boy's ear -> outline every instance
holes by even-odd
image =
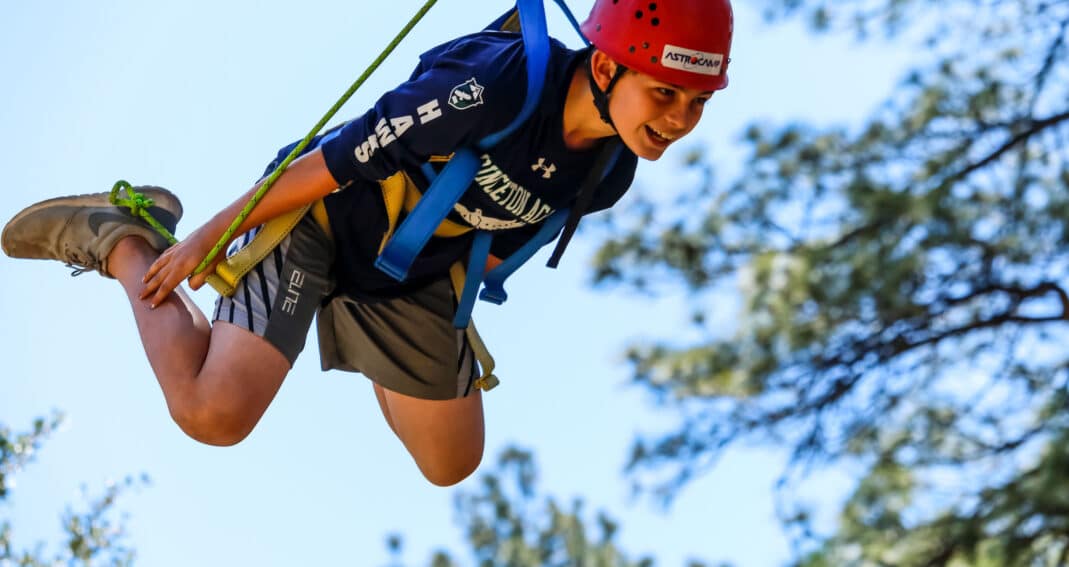
[[[590,62],[590,72],[597,85],[604,91],[608,86],[616,72],[617,64],[614,60],[601,50],[595,49],[591,55]]]

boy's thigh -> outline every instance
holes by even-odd
[[[334,257],[333,242],[310,214],[305,216],[274,250],[244,276],[231,297],[219,297],[212,320],[225,322],[244,329],[265,340],[282,354],[291,367],[305,345],[308,331],[321,301],[333,290],[334,282],[330,272]],[[259,228],[239,237],[235,244],[231,254],[254,238]]]
[[[346,297],[337,297],[320,312],[319,335],[323,369],[334,368],[362,373],[378,385],[387,390],[423,400],[451,400],[471,396],[479,370],[465,332],[452,326],[456,306],[449,278],[444,278],[408,296],[372,303],[361,303]]]
[[[225,322],[213,326],[209,351],[198,379],[198,388],[202,395],[200,409],[234,418],[247,425],[249,430],[255,425],[276,395],[290,368],[280,351],[261,337],[252,334],[245,329]]]
[[[473,472],[481,461],[484,447],[484,421],[481,394],[477,389],[469,396],[447,400],[431,400],[416,398],[388,390],[377,384],[375,390],[384,414],[393,430],[409,452],[424,475],[435,484],[444,485],[455,484]]]

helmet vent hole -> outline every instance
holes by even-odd
[[[637,10],[639,11],[636,11],[635,16],[636,19],[640,19],[643,17],[643,13],[641,10]]]
[[[636,51],[636,47],[633,45],[629,47],[629,52],[631,53],[635,53]]]
[[[648,7],[649,11],[655,11],[657,8],[657,4],[655,3],[650,3]]]
[[[602,25],[600,24],[599,23],[596,27],[596,31],[600,32],[602,29]]]
[[[649,42],[643,42],[643,45],[642,45],[644,49],[649,49],[650,45]]]
[[[659,18],[654,17],[654,18],[651,19],[651,24],[654,26],[658,26],[660,22]]]
[[[655,56],[651,56],[651,63],[657,64],[656,63],[658,62],[658,58]]]

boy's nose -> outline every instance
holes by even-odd
[[[666,122],[674,129],[679,130],[684,130],[688,129],[691,118],[689,115],[688,104],[673,104],[668,110],[665,115]]]

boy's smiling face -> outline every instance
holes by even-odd
[[[659,159],[669,145],[691,132],[700,120],[704,106],[714,91],[702,91],[660,81],[649,75],[629,70],[621,77],[612,90],[609,100],[609,110],[616,130],[624,143],[638,156],[651,161]],[[605,78],[611,78],[617,65],[602,53],[595,53],[594,71],[600,84]],[[599,61],[597,55],[602,55],[604,59]]]

